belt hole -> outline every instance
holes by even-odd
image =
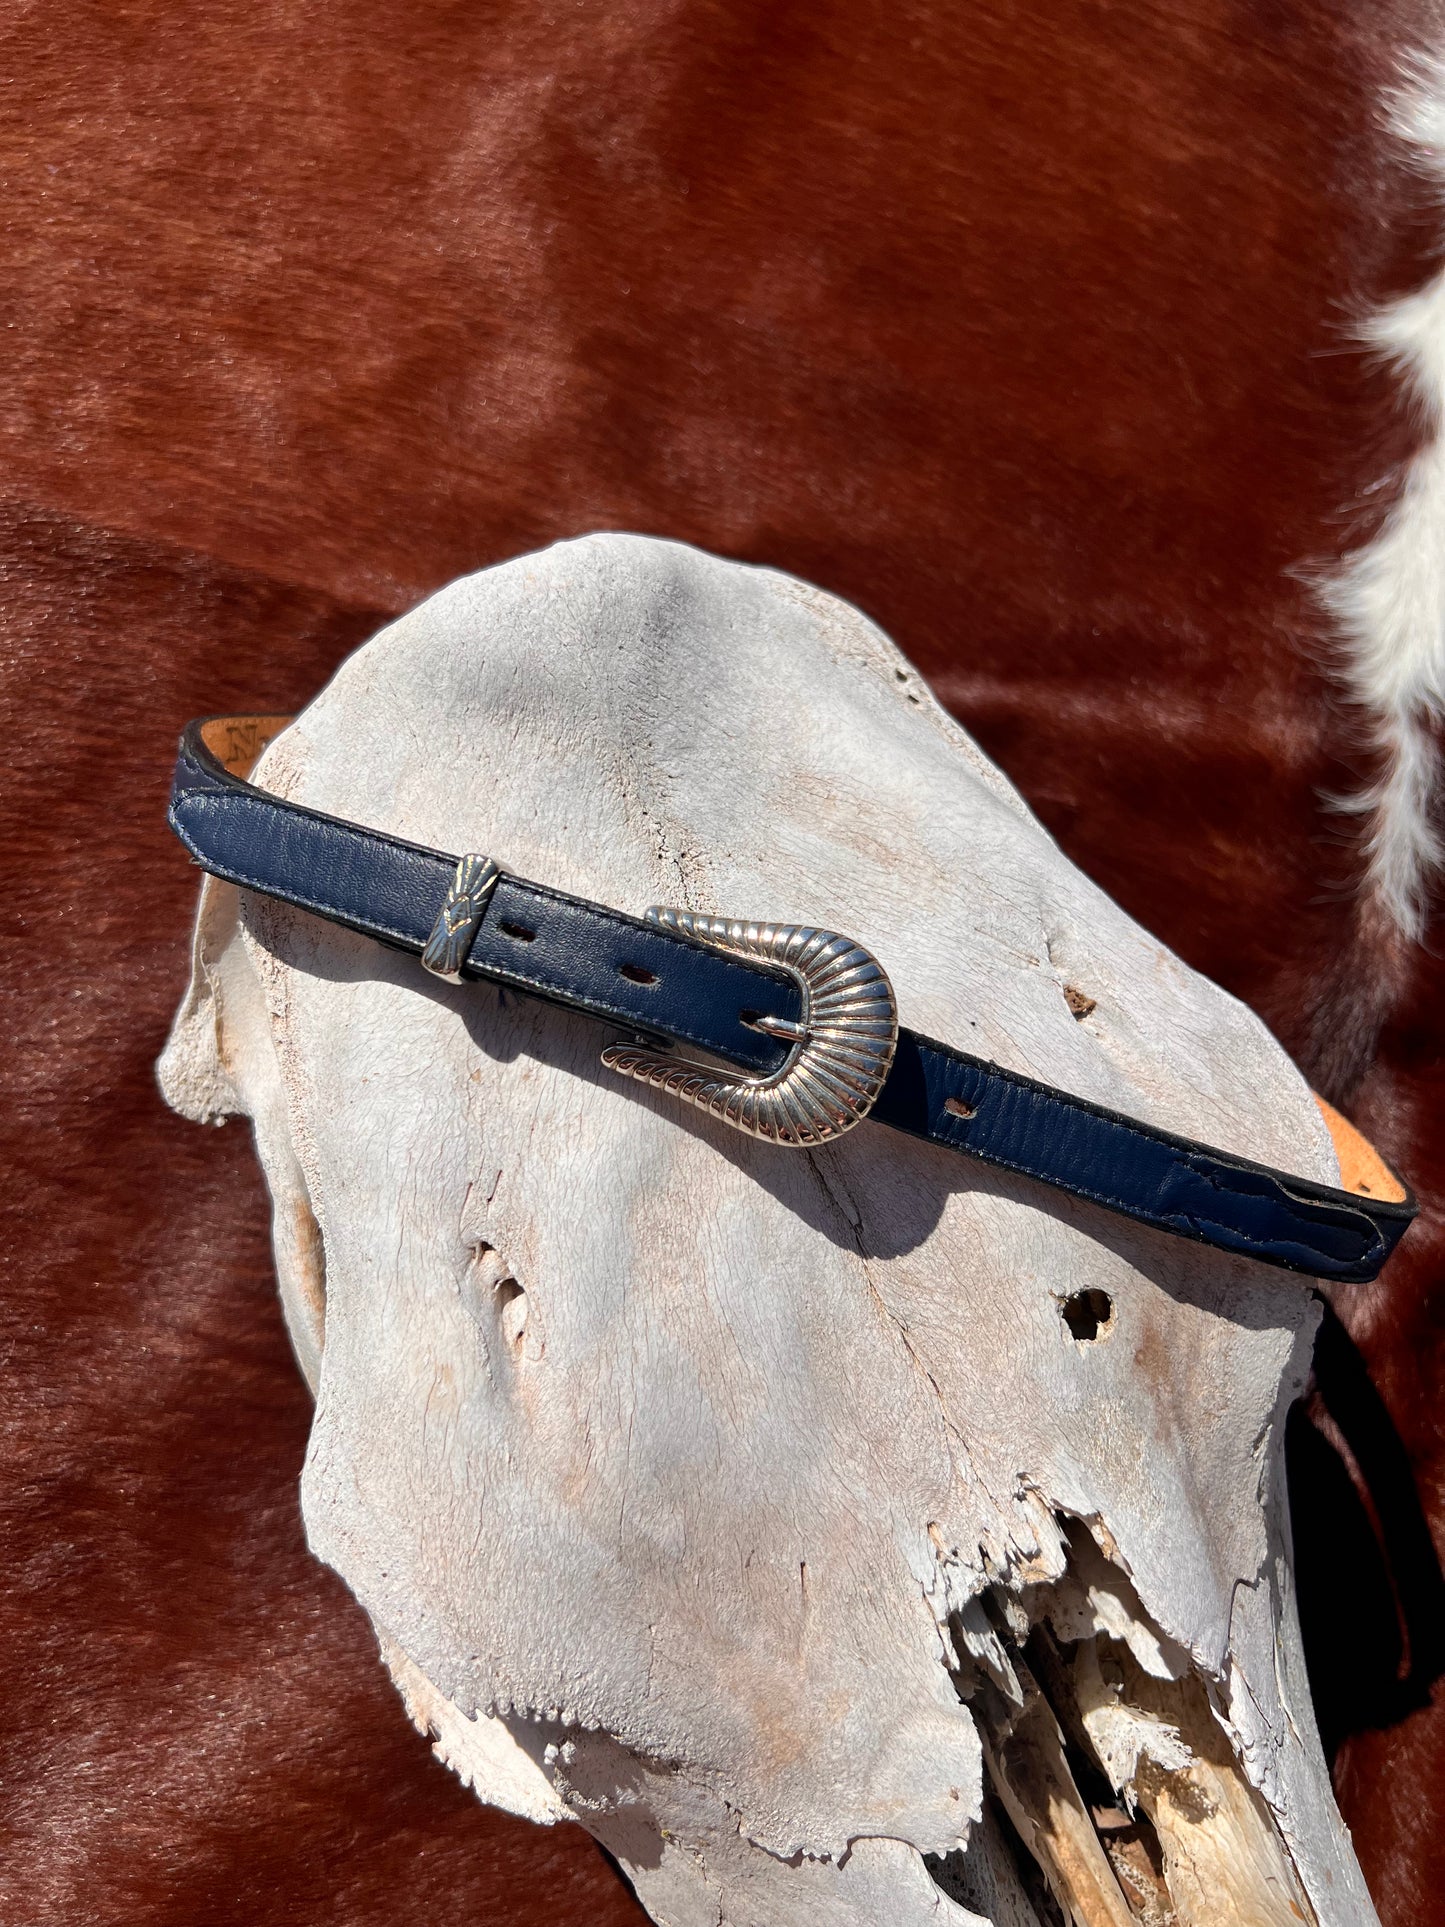
[[[641,985],[653,985],[659,981],[657,974],[640,966],[629,963],[623,963],[618,966],[620,976],[631,982]]]
[[[945,1101],[943,1109],[947,1114],[964,1119],[972,1119],[976,1114],[976,1108],[967,1104],[962,1100],[954,1097],[948,1097]]]
[[[535,940],[537,934],[535,930],[511,921],[500,920],[498,926],[503,933],[518,941],[530,943]]]

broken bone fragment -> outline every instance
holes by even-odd
[[[1077,1524],[1063,1523],[1071,1561],[1058,1585],[1030,1588],[1027,1639],[1017,1645],[1018,1613],[974,1601],[973,1628],[983,1619],[997,1626],[999,1636],[987,1643],[960,1622],[960,1688],[979,1723],[989,1781],[1008,1822],[1013,1851],[1031,1859],[1063,1921],[1074,1927],[1309,1927],[1316,1921],[1274,1817],[1237,1760],[1203,1682],[1182,1653],[1149,1622],[1128,1579],[1111,1567]]]

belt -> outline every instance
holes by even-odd
[[[604,1065],[780,1146],[815,1147],[869,1119],[1065,1192],[1162,1231],[1296,1272],[1344,1282],[1374,1279],[1416,1212],[1414,1198],[1361,1136],[1322,1104],[1353,1186],[1335,1189],[1151,1126],[901,1027],[884,967],[862,946],[833,932],[655,909],[641,919],[510,874],[485,855],[449,855],[283,801],[243,780],[258,753],[289,717],[221,717],[192,722],[183,733],[168,818],[202,869],[420,957],[424,967],[451,981],[489,980],[619,1025],[628,1035],[601,1051]],[[670,1049],[673,1043],[706,1051],[711,1063]]]

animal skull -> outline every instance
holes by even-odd
[[[872,1124],[812,1154],[756,1143],[601,1069],[602,1027],[489,986],[441,984],[408,959],[275,902],[204,884],[191,983],[160,1070],[168,1101],[198,1120],[248,1114],[270,1186],[284,1309],[317,1409],[301,1487],[308,1540],[364,1603],[411,1715],[482,1798],[544,1822],[576,1816],[615,1853],[658,1921],[910,1927],[928,1922],[1328,1926],[1373,1920],[1314,1736],[1290,1591],[1281,1420],[1305,1373],[1316,1316],[1307,1287],[1247,1261],[1179,1242]],[[793,579],[638,537],[571,542],[454,584],[360,649],[265,757],[255,780],[294,800],[636,911],[655,901],[842,929],[884,960],[906,1024],[1106,1105],[1326,1181],[1338,1181],[1328,1133],[1297,1071],[1248,1011],[1183,966],[1076,871],[881,633],[852,608]]]

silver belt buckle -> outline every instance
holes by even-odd
[[[885,971],[868,949],[839,933],[813,928],[709,917],[681,909],[652,907],[647,920],[724,953],[763,961],[787,971],[799,988],[803,1005],[799,1024],[761,1016],[754,1027],[792,1043],[780,1069],[762,1078],[726,1071],[629,1043],[610,1046],[601,1054],[604,1066],[699,1108],[745,1134],[781,1145],[806,1148],[832,1140],[855,1128],[868,1114],[883,1087],[895,1054],[898,1032],[896,1003]]]

